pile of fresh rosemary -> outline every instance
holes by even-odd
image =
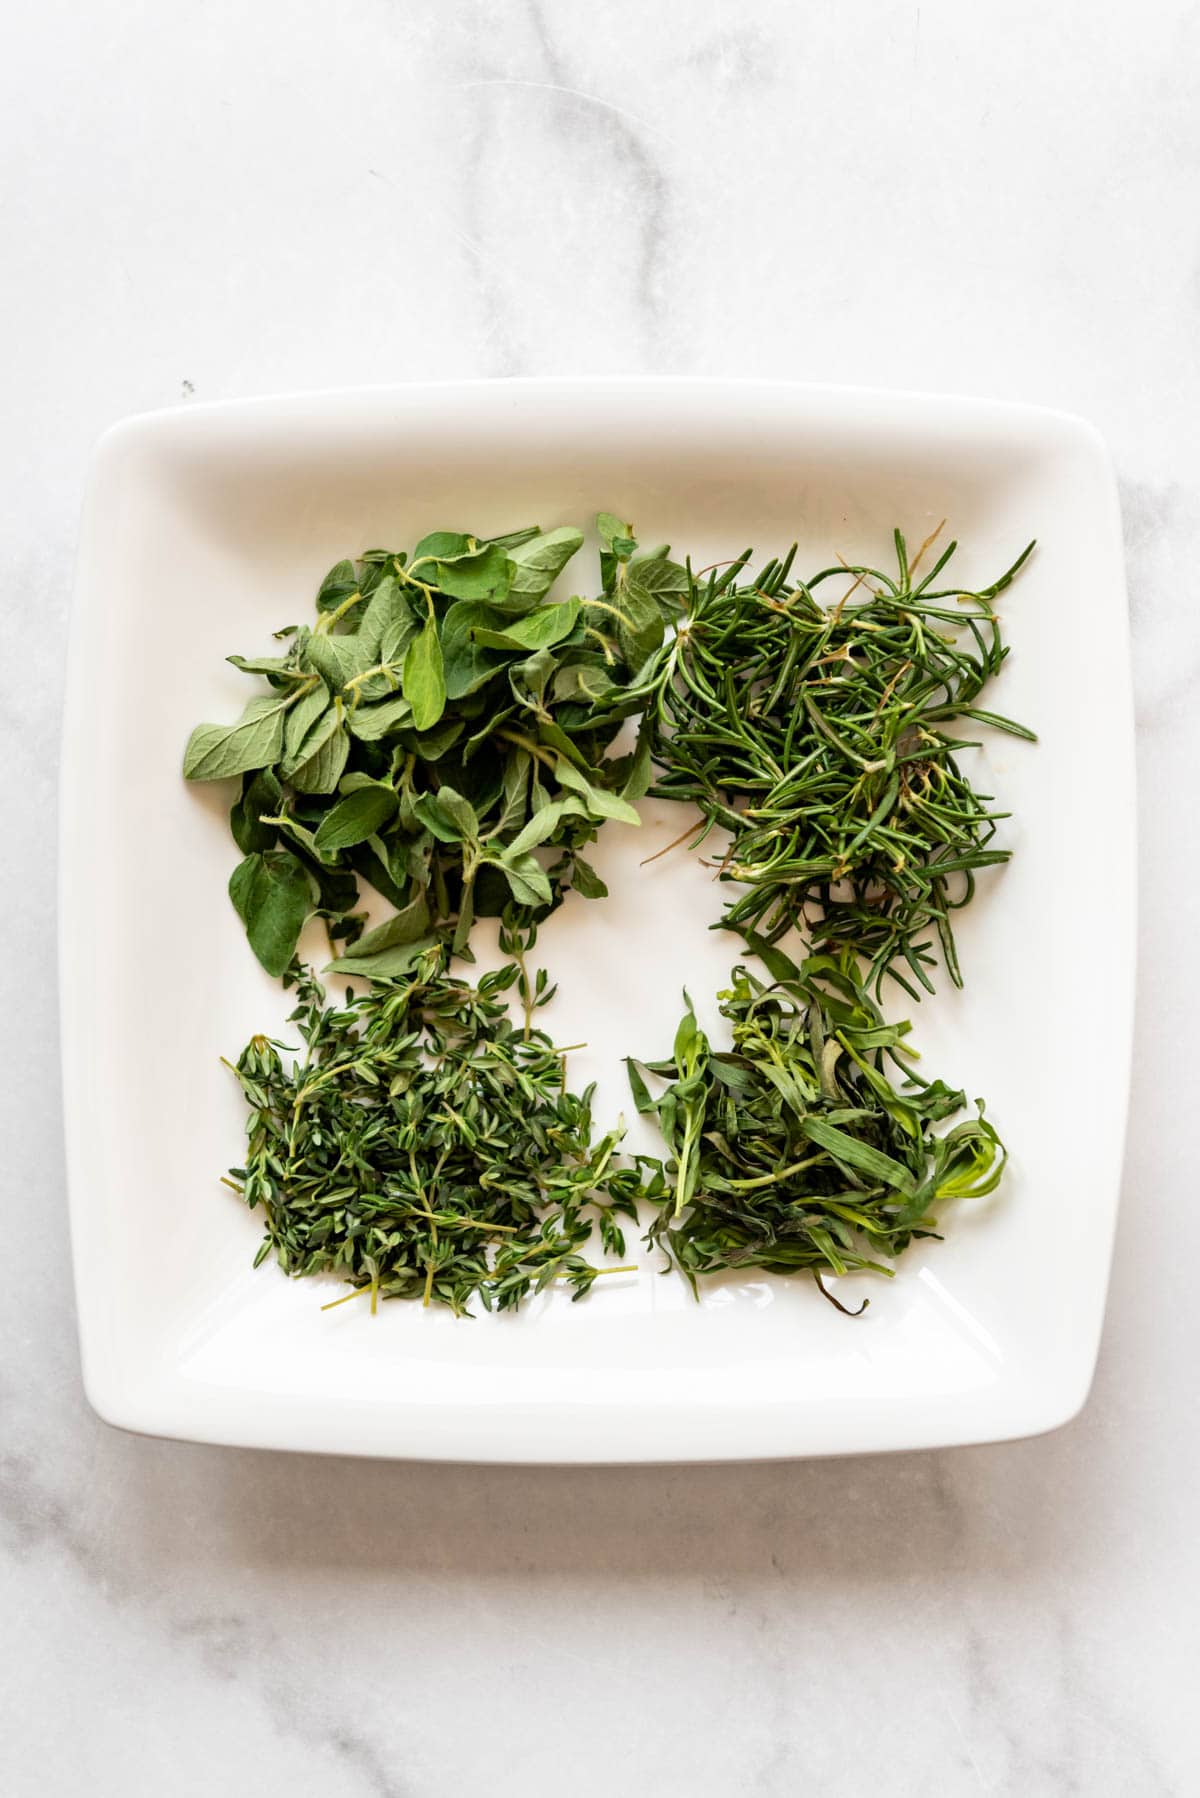
[[[550,602],[549,589],[583,540],[580,531],[524,529],[492,540],[438,531],[405,553],[377,551],[335,567],[320,586],[315,625],[281,630],[282,655],[230,661],[268,684],[233,726],[199,725],[184,757],[188,779],[241,778],[230,824],[243,856],[229,890],[259,961],[296,991],[303,1054],[255,1036],[235,1069],[250,1108],[247,1160],[227,1181],[267,1222],[262,1250],[293,1276],[332,1271],[369,1296],[502,1309],[560,1279],[580,1298],[603,1272],[584,1252],[595,1228],[605,1253],[625,1255],[620,1219],[653,1208],[648,1237],[687,1278],[750,1267],[785,1272],[823,1273],[884,1272],[913,1239],[934,1234],[941,1202],[995,1190],[1005,1153],[984,1112],[938,1135],[966,1095],[915,1075],[907,1023],[887,1024],[877,1004],[885,976],[931,991],[936,939],[952,980],[962,984],[950,916],[973,896],[976,872],[1008,858],[993,840],[998,814],[960,767],[963,722],[1032,734],[975,703],[1008,654],[993,604],[1029,555],[979,592],[944,584],[952,543],[923,576],[896,532],[896,573],[842,563],[798,580],[792,552],[745,579],[751,552],[699,576],[603,513],[600,593]],[[646,790],[699,807],[692,848],[720,832],[719,878],[737,887],[716,924],[737,931],[771,982],[738,965],[720,999],[733,1047],[714,1052],[688,1005],[668,1060],[628,1064],[636,1106],[660,1126],[667,1159],[618,1162],[619,1129],[593,1141],[590,1094],[568,1090],[565,1055],[534,1022],[554,987],[525,965],[538,925],[568,889],[603,898],[606,889],[582,854],[607,819],[635,823]],[[294,955],[309,916],[324,918],[337,971],[371,983],[339,1007]],[[448,972],[451,954],[467,961],[478,915],[501,916],[501,947],[515,959],[472,986]],[[394,906],[389,920],[365,932],[360,882]],[[633,752],[610,753],[625,719],[641,719]],[[796,963],[778,945],[791,932],[809,947]],[[511,1024],[506,994],[520,996],[524,1026]],[[826,604],[834,576],[850,582]]]
[[[1031,731],[974,703],[1008,656],[992,601],[1011,583],[1033,546],[994,584],[978,592],[936,585],[956,549],[952,541],[920,581],[896,531],[897,573],[837,563],[802,581],[791,577],[795,549],[743,583],[750,552],[689,588],[687,616],[656,662],[651,752],[662,771],[653,792],[697,805],[704,817],[693,848],[716,826],[730,833],[719,876],[747,889],[729,903],[721,923],[772,942],[794,928],[823,944],[848,947],[864,958],[875,986],[889,973],[917,998],[906,973],[931,991],[929,932],[938,936],[952,981],[962,984],[949,915],[972,897],[977,871],[1008,859],[1009,851],[992,846],[998,817],[957,764],[958,751],[972,746],[946,730],[962,723],[983,723],[1031,740]],[[850,574],[853,584],[827,605],[821,604],[829,580]]]

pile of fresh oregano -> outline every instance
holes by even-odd
[[[841,563],[802,581],[791,574],[795,551],[744,579],[751,552],[698,576],[602,512],[599,594],[550,601],[550,588],[582,543],[581,531],[525,529],[493,539],[437,531],[405,553],[375,550],[331,570],[318,591],[316,623],[280,631],[281,655],[230,661],[267,684],[234,724],[197,726],[184,757],[188,779],[241,778],[230,826],[243,855],[229,889],[259,962],[295,990],[303,1054],[255,1036],[235,1069],[250,1108],[247,1161],[227,1181],[267,1222],[263,1246],[289,1274],[340,1273],[358,1293],[502,1309],[560,1279],[580,1298],[603,1271],[583,1253],[596,1227],[605,1252],[625,1254],[620,1218],[654,1208],[648,1236],[689,1279],[730,1269],[805,1270],[820,1275],[888,1265],[915,1238],[933,1234],[940,1202],[995,1190],[1005,1153],[984,1113],[937,1135],[966,1096],[914,1073],[907,1024],[887,1024],[876,1002],[885,975],[930,989],[936,937],[952,979],[961,984],[949,913],[971,899],[977,870],[1008,858],[992,841],[998,815],[958,765],[960,720],[1032,734],[974,703],[1007,656],[993,602],[1029,555],[980,592],[939,586],[953,543],[923,576],[896,532],[897,573]],[[721,833],[718,877],[739,887],[717,924],[735,930],[772,979],[736,967],[720,999],[733,1047],[714,1052],[688,1004],[669,1060],[628,1065],[637,1109],[658,1119],[668,1157],[618,1163],[619,1129],[593,1141],[590,1095],[566,1087],[566,1056],[534,1022],[554,988],[525,964],[539,924],[571,888],[590,898],[606,892],[583,853],[608,818],[634,822],[645,791],[698,806],[691,846]],[[338,1007],[294,954],[310,916],[323,918],[334,957],[326,972],[366,977],[369,989]],[[469,962],[472,923],[497,915],[509,964],[472,986],[449,973],[451,955]],[[392,905],[392,917],[368,932],[359,907],[363,883]],[[612,753],[625,719],[640,719],[633,751]],[[791,931],[811,949],[798,963],[777,945]],[[851,584],[827,605],[821,591],[836,574]],[[509,1021],[508,992],[520,995],[523,1024]]]
[[[230,824],[243,857],[229,888],[258,960],[274,976],[286,972],[306,918],[317,913],[348,946],[340,971],[378,978],[402,974],[421,947],[449,935],[459,956],[467,953],[472,919],[513,909],[527,923],[546,915],[570,885],[587,896],[603,896],[604,887],[582,853],[607,818],[634,823],[650,774],[648,736],[627,756],[608,753],[625,715],[640,704],[633,679],[658,647],[690,584],[664,548],[640,551],[611,519],[601,595],[543,603],[551,585],[583,541],[579,530],[523,530],[489,541],[454,532],[433,532],[406,554],[379,551],[334,566],[318,590],[316,624],[281,630],[285,654],[228,660],[269,685],[232,725],[199,725],[188,743],[183,772],[193,781],[242,777]],[[356,908],[364,880],[396,909],[390,922],[366,934]]]

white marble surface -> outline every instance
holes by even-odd
[[[1200,826],[1183,773],[1200,752],[1200,499],[1200,10],[1177,0],[808,5],[722,0],[449,0],[172,0],[45,1],[6,13],[0,69],[5,397],[0,514],[7,635],[0,669],[9,954],[3,960],[6,1301],[0,1321],[0,1788],[5,1794],[449,1798],[461,1793],[847,1794],[1182,1795],[1200,1790],[1196,1530],[1195,1059],[1186,1021],[1200,1006],[1196,929]],[[64,625],[81,486],[91,441],[117,415],[181,400],[430,375],[624,369],[781,375],[1018,396],[1088,413],[1111,439],[1123,483],[1136,644],[1144,865],[1141,1000],[1123,1218],[1097,1387],[1082,1418],[1050,1439],[973,1451],[856,1462],[678,1471],[506,1472],[277,1458],[128,1439],[96,1423],[80,1396],[68,1277],[53,999],[54,776]],[[1079,902],[1104,905],[1100,859]],[[1104,1045],[1093,1044],[1098,1102],[1106,1103]]]

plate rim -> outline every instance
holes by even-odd
[[[57,900],[58,998],[68,1205],[84,1393],[104,1421],[134,1433],[233,1446],[470,1464],[625,1465],[774,1460],[910,1450],[1019,1439],[1061,1427],[1080,1413],[1094,1380],[1109,1285],[1122,1182],[1114,1183],[1094,1332],[1085,1354],[1046,1386],[1020,1419],[953,1429],[946,1417],[924,1430],[911,1426],[900,1440],[790,1442],[766,1448],[717,1440],[706,1449],[658,1454],[596,1446],[584,1453],[520,1442],[423,1442],[419,1447],[367,1444],[360,1429],[305,1429],[285,1415],[279,1429],[241,1428],[228,1417],[207,1418],[192,1392],[150,1378],[130,1379],[96,1326],[82,1253],[80,1219],[86,1198],[82,1084],[73,1059],[73,959],[78,952],[72,830],[82,786],[83,726],[86,720],[83,637],[90,606],[90,563],[103,530],[98,490],[126,455],[166,433],[200,434],[232,419],[263,423],[308,411],[314,424],[340,416],[365,418],[401,403],[456,396],[461,402],[487,390],[580,396],[606,391],[771,394],[847,407],[868,420],[872,409],[970,417],[981,426],[993,420],[1024,426],[1032,438],[1062,433],[1094,464],[1119,600],[1116,650],[1124,716],[1118,721],[1127,796],[1128,865],[1123,869],[1122,952],[1109,967],[1120,1016],[1120,1140],[1122,1167],[1127,1145],[1137,967],[1137,800],[1131,654],[1118,490],[1109,447],[1093,422],[1065,410],[1018,400],[922,390],[732,376],[644,375],[541,375],[428,380],[289,391],[247,398],[192,401],[130,415],[109,426],[95,444],[88,470],[69,616],[66,683],[60,737]]]

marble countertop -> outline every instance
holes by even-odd
[[[10,1274],[0,1330],[0,1786],[6,1794],[440,1798],[469,1793],[846,1794],[1168,1795],[1199,1790],[1196,1328],[1190,1300],[1196,1074],[1184,1020],[1200,1003],[1196,931],[1200,822],[1180,773],[1200,751],[1200,612],[1188,578],[1200,559],[1200,9],[1174,0],[1080,8],[1066,0],[819,6],[721,0],[392,0],[45,4],[9,23],[0,69],[6,362],[0,525],[8,644],[0,668],[8,859],[3,1116]],[[1086,413],[1108,435],[1121,473],[1136,653],[1144,881],[1140,1002],[1123,1214],[1099,1375],[1083,1416],[1044,1440],[944,1454],[743,1468],[616,1471],[469,1470],[278,1457],[132,1439],[98,1424],[81,1398],[67,1261],[53,975],[55,766],[65,626],[81,487],[94,437],[120,414],[196,399],[436,375],[625,370],[785,376],[1018,397]],[[1104,1045],[1087,1045],[1105,1104]],[[1104,905],[1102,876],[1080,902]]]

